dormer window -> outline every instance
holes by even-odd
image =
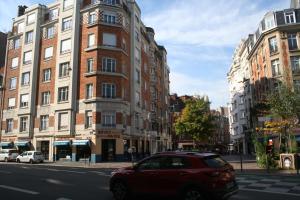
[[[286,12],[284,13],[285,17],[285,20],[286,24],[296,23],[295,12]]]

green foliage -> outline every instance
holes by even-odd
[[[201,97],[197,97],[189,100],[185,102],[185,107],[182,112],[180,117],[176,120],[175,125],[175,130],[177,135],[181,135],[193,137],[192,138],[197,141],[201,140],[205,140],[212,134],[213,130],[213,117],[211,113],[210,112],[210,102],[206,101],[205,99]]]

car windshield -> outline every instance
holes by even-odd
[[[203,159],[204,161],[207,165],[208,166],[214,168],[221,168],[227,165],[228,165],[228,163],[220,157],[218,156],[208,156],[210,157],[206,157]]]

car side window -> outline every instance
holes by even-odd
[[[22,156],[26,156],[28,154],[25,152],[20,155]]]
[[[167,169],[177,169],[188,168],[189,166],[188,160],[186,158],[182,157],[166,157],[162,165],[162,168]]]
[[[138,166],[138,169],[141,170],[151,170],[160,169],[161,167],[162,158],[160,157],[154,157],[156,158],[151,158],[145,161]]]
[[[29,152],[28,155],[32,155],[32,152]]]

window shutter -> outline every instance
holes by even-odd
[[[8,107],[14,107],[15,105],[15,98],[9,98],[8,105]]]

